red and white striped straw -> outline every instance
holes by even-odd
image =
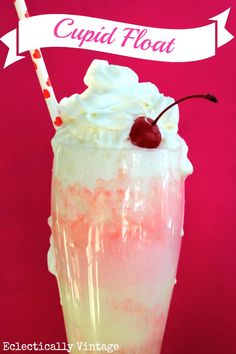
[[[46,66],[40,49],[29,50],[34,66],[42,91],[47,106],[54,126],[56,128],[62,125],[62,120],[60,116],[59,107],[53,88],[51,84]],[[19,20],[21,20],[29,17],[29,12],[28,12],[26,4],[24,0],[13,0],[17,13]]]

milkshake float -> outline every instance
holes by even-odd
[[[135,72],[127,67],[109,65],[107,61],[94,60],[86,73],[84,81],[88,88],[81,94],[76,94],[62,100],[59,105],[63,122],[52,141],[54,156],[52,189],[51,246],[49,253],[49,269],[56,275],[63,309],[68,342],[74,344],[72,353],[85,353],[85,344],[118,344],[118,353],[131,354],[159,354],[175,279],[183,231],[184,205],[184,183],[186,178],[192,171],[192,166],[187,157],[187,147],[184,141],[178,134],[178,105],[164,113],[158,122],[161,139],[156,148],[140,147],[139,143],[132,141],[131,128],[138,117],[148,117],[153,120],[174,100],[161,94],[155,85],[148,82],[140,83]],[[84,343],[79,349],[77,343]]]

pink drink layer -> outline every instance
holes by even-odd
[[[55,252],[57,277],[68,339],[68,343],[74,343],[72,353],[87,353],[86,349],[80,351],[75,343],[82,342],[89,344],[119,344],[119,353],[130,354],[156,354],[160,352],[170,301],[175,279],[181,243],[184,207],[184,178],[176,167],[181,158],[181,148],[170,153],[163,149],[154,150],[136,149],[123,151],[109,150],[81,149],[75,146],[57,146],[55,155],[53,172],[52,213],[52,227]]]

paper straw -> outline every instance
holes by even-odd
[[[51,117],[54,127],[58,127],[62,124],[62,120],[60,116],[59,107],[53,88],[51,84],[46,66],[40,49],[30,50],[31,59],[32,59],[37,76],[42,90],[43,95]],[[29,17],[29,12],[28,12],[26,4],[24,0],[13,0],[17,13],[19,20],[21,20]]]

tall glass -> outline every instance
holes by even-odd
[[[127,354],[159,354],[175,279],[180,249],[184,211],[184,177],[180,172],[182,152],[180,147],[171,151],[165,148],[149,149],[136,148],[132,149],[104,149],[84,147],[75,142],[70,144],[58,144],[55,149],[52,189],[52,230],[56,264],[56,273],[63,310],[68,342],[74,344],[72,353],[87,353],[89,347],[96,353],[106,352],[110,353],[115,352]]]

